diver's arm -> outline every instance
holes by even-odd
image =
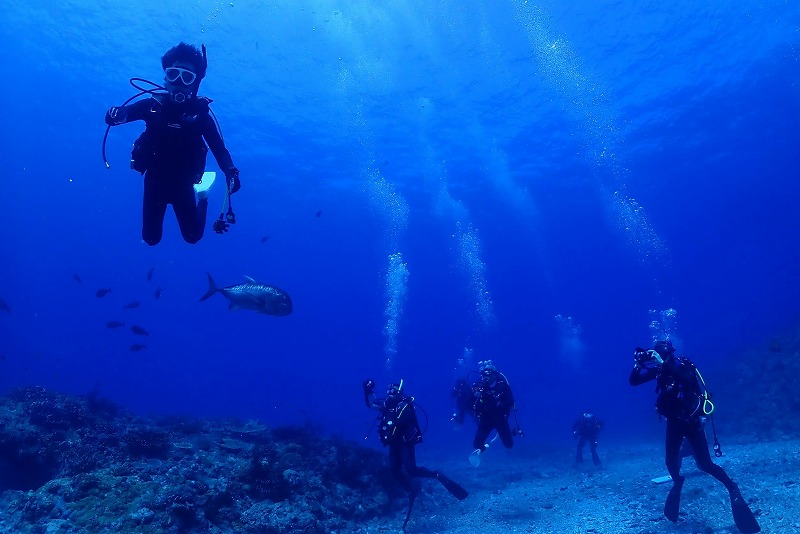
[[[412,399],[409,405],[409,409],[411,409],[412,422],[411,427],[413,429],[413,433],[408,437],[411,442],[415,445],[422,442],[422,431],[417,418]]]
[[[105,118],[106,125],[113,126],[124,124],[138,120],[144,120],[146,114],[150,112],[154,105],[161,105],[153,98],[148,98],[134,102],[128,106],[112,107],[107,111]]]
[[[659,370],[657,367],[643,367],[637,364],[636,364],[631,372],[629,379],[630,385],[637,386],[650,381],[657,377]]]
[[[370,393],[367,402],[367,407],[380,411],[384,408],[384,404],[377,399],[374,393]]]
[[[375,384],[373,380],[365,380],[362,384],[362,388],[364,396],[365,403],[368,408],[379,410],[383,410],[383,402],[379,402],[375,395],[374,390]]]
[[[501,400],[504,406],[506,406],[510,409],[514,409],[515,405],[515,401],[514,397],[513,392],[507,380],[506,380],[504,376],[501,383],[500,381],[498,387],[500,391]]]
[[[214,156],[219,167],[227,176],[235,167],[230,154],[210,114],[205,114],[203,118],[202,130],[202,134],[207,144]]]

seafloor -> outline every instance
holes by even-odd
[[[407,497],[388,473],[385,451],[369,449],[338,438],[325,436],[312,427],[269,428],[254,421],[202,420],[177,417],[147,418],[134,415],[96,395],[70,396],[38,387],[23,387],[0,397],[0,533],[167,533],[324,534],[400,532],[406,511]],[[661,515],[669,484],[656,485],[651,478],[665,474],[662,443],[620,444],[601,440],[602,467],[573,463],[572,441],[557,450],[543,450],[531,443],[510,451],[491,448],[479,467],[422,449],[418,463],[441,470],[472,493],[459,503],[434,480],[424,480],[406,531],[410,533],[722,533],[736,533],[725,488],[709,475],[698,472],[690,458],[684,461],[685,483],[678,524],[670,523]],[[738,484],[766,534],[800,532],[800,327],[709,372],[719,385],[717,402],[738,407],[735,421],[720,420],[718,427],[725,455],[718,461]]]
[[[193,420],[183,418],[147,419],[135,416],[99,398],[67,396],[38,387],[16,389],[0,402],[0,532],[17,533],[161,532],[328,533],[400,532],[407,499],[388,475],[384,453],[318,434],[309,428],[268,429],[254,422]],[[698,472],[691,461],[684,463],[687,480],[683,493],[681,521],[675,526],[660,514],[669,484],[657,485],[650,478],[664,474],[661,444],[635,446],[603,445],[603,467],[571,464],[572,448],[546,452],[491,450],[477,469],[465,461],[455,464],[429,454],[421,462],[441,469],[472,492],[466,500],[457,502],[435,481],[425,480],[406,532],[415,533],[537,532],[570,533],[734,533],[735,529],[724,487],[709,476]],[[800,448],[797,440],[786,439],[778,441],[728,444],[720,463],[739,484],[766,533],[800,532]]]
[[[455,501],[441,489],[428,483],[429,493],[417,502],[406,532],[463,534],[486,533],[633,533],[645,534],[668,533],[737,533],[731,513],[728,494],[724,487],[709,475],[699,472],[691,459],[685,459],[683,471],[687,478],[682,495],[680,519],[677,524],[670,523],[661,513],[670,484],[654,484],[651,479],[665,474],[662,444],[647,446],[626,446],[601,449],[603,467],[595,468],[589,462],[580,466],[570,465],[572,450],[545,453],[529,458],[518,458],[501,450],[495,459],[487,457],[476,470],[469,465],[448,468],[448,474],[473,492],[462,502]],[[716,460],[739,485],[765,533],[800,533],[800,440],[787,440],[776,442],[724,445],[724,457]],[[397,532],[403,517],[385,519],[356,530],[361,533]]]

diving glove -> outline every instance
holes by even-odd
[[[226,178],[226,184],[231,195],[239,191],[241,184],[239,177],[239,169],[233,167],[225,172]]]
[[[112,107],[107,110],[105,117],[105,121],[107,125],[112,126],[123,124],[125,121],[126,112],[122,108],[118,107]]]

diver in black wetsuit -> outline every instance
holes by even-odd
[[[472,387],[465,378],[458,378],[451,392],[451,396],[454,398],[456,406],[451,418],[451,422],[458,428],[463,424],[465,415],[468,414],[473,418],[475,417],[474,410],[474,406],[476,398],[477,390]]]
[[[411,477],[430,478],[437,479],[456,499],[463,500],[468,496],[468,492],[459,485],[442,474],[416,464],[415,446],[422,442],[422,432],[418,422],[414,405],[414,398],[403,394],[403,381],[388,386],[386,398],[377,399],[374,392],[375,384],[373,380],[365,380],[362,385],[366,407],[380,411],[379,437],[383,445],[389,447],[389,459],[392,472],[409,495],[410,500],[407,519],[403,526],[404,530],[409,518],[413,504],[419,489],[412,481]]]
[[[192,45],[181,43],[166,52],[160,60],[165,73],[165,87],[168,94],[155,94],[126,106],[109,108],[105,117],[106,125],[115,126],[142,119],[147,127],[134,144],[130,166],[144,175],[143,215],[142,238],[148,245],[155,245],[161,241],[164,215],[168,204],[172,204],[184,240],[191,244],[197,243],[203,236],[208,205],[207,190],[198,190],[196,199],[194,185],[200,183],[204,172],[207,152],[210,148],[220,168],[225,174],[229,193],[234,193],[240,189],[239,173],[209,112],[210,98],[196,96],[207,69],[207,61],[204,46],[202,52]],[[217,232],[227,231],[227,225],[215,226]]]
[[[497,369],[490,360],[479,362],[481,379],[472,386],[476,391],[476,398],[473,409],[478,426],[473,442],[473,447],[478,454],[485,452],[488,446],[486,440],[492,430],[496,430],[504,446],[509,449],[513,447],[513,434],[521,435],[521,431],[518,427],[512,434],[508,420],[515,403],[512,391],[507,379]]]
[[[601,461],[597,452],[598,438],[599,433],[604,424],[591,412],[588,411],[583,413],[573,425],[573,436],[579,440],[576,449],[576,463],[583,463],[583,457],[582,451],[585,444],[589,441],[593,464],[600,467]]]
[[[696,463],[699,469],[711,475],[722,483],[729,492],[736,527],[743,533],[755,533],[760,531],[760,527],[736,485],[721,467],[715,464],[710,457],[707,442],[700,418],[711,414],[713,408],[696,367],[689,359],[675,356],[675,349],[668,339],[657,342],[653,350],[636,349],[634,367],[629,378],[630,385],[636,386],[655,379],[657,396],[656,407],[659,414],[666,418],[665,462],[673,483],[665,504],[664,513],[671,522],[678,522],[681,490],[685,479],[680,474],[681,456],[679,452],[684,437],[691,446]]]

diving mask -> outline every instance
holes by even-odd
[[[192,85],[197,78],[197,74],[190,70],[178,67],[169,67],[164,70],[166,80],[171,83],[175,83],[179,80],[183,85],[188,86]]]

